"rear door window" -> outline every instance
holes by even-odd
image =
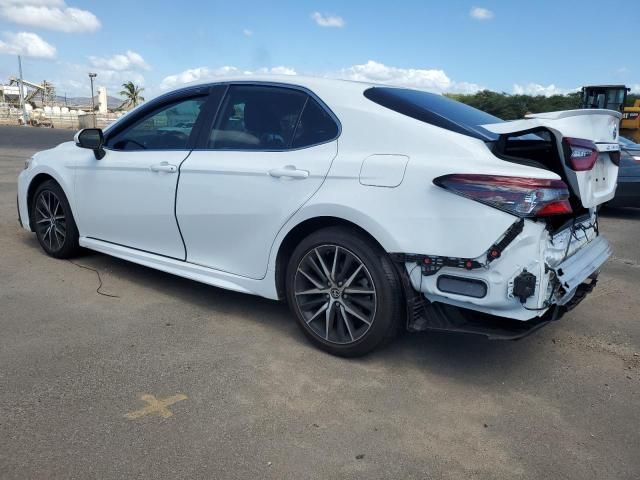
[[[280,150],[290,148],[294,133],[308,96],[299,90],[277,87],[257,85],[231,85],[221,105],[208,142],[208,148],[215,149],[238,150]]]

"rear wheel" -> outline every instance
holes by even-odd
[[[387,254],[368,238],[341,227],[332,227],[315,232],[301,242],[292,255],[288,265],[286,283],[288,302],[306,336],[315,344],[327,352],[342,356],[357,356],[366,354],[394,336],[402,317],[402,294],[396,272]]]
[[[79,248],[78,240],[79,234],[67,199],[61,187],[54,180],[48,180],[40,185],[34,194],[30,211],[31,218],[30,222],[36,234],[38,241],[45,252],[49,255],[56,258],[68,258],[76,254]]]

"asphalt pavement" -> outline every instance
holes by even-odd
[[[29,154],[72,138],[73,131],[0,126],[0,479],[214,478],[219,479],[415,479],[632,479],[640,476],[640,210],[605,210],[600,229],[614,245],[614,258],[606,265],[595,292],[562,320],[518,342],[493,342],[474,336],[443,334],[406,334],[390,346],[363,359],[347,360],[327,355],[307,344],[284,304],[217,289],[89,251],[72,262],[52,259],[42,253],[34,236],[18,227],[16,211],[16,178]]]

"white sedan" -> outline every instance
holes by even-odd
[[[57,258],[69,258],[83,247],[218,287],[287,301],[304,333],[318,346],[336,355],[362,355],[392,338],[399,329],[471,332],[494,338],[520,338],[573,308],[594,286],[598,272],[611,249],[598,230],[596,207],[614,197],[620,152],[616,135],[621,114],[606,110],[579,110],[532,115],[510,123],[442,96],[415,90],[362,83],[299,77],[242,78],[178,89],[144,104],[104,130],[82,129],[73,141],[32,156],[18,180],[18,210],[22,227],[35,233],[45,253]]]

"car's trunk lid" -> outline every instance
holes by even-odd
[[[612,155],[619,155],[618,133],[621,114],[617,111],[598,109],[583,109],[526,115],[525,119],[492,124],[482,125],[483,128],[501,136],[514,136],[518,134],[526,135],[527,133],[546,128],[554,135],[559,157],[562,170],[556,172],[566,179],[574,193],[585,208],[591,208],[614,198],[617,180],[618,166]],[[574,171],[569,162],[565,139],[578,139],[587,140],[594,143],[597,149],[597,159],[590,170]]]

